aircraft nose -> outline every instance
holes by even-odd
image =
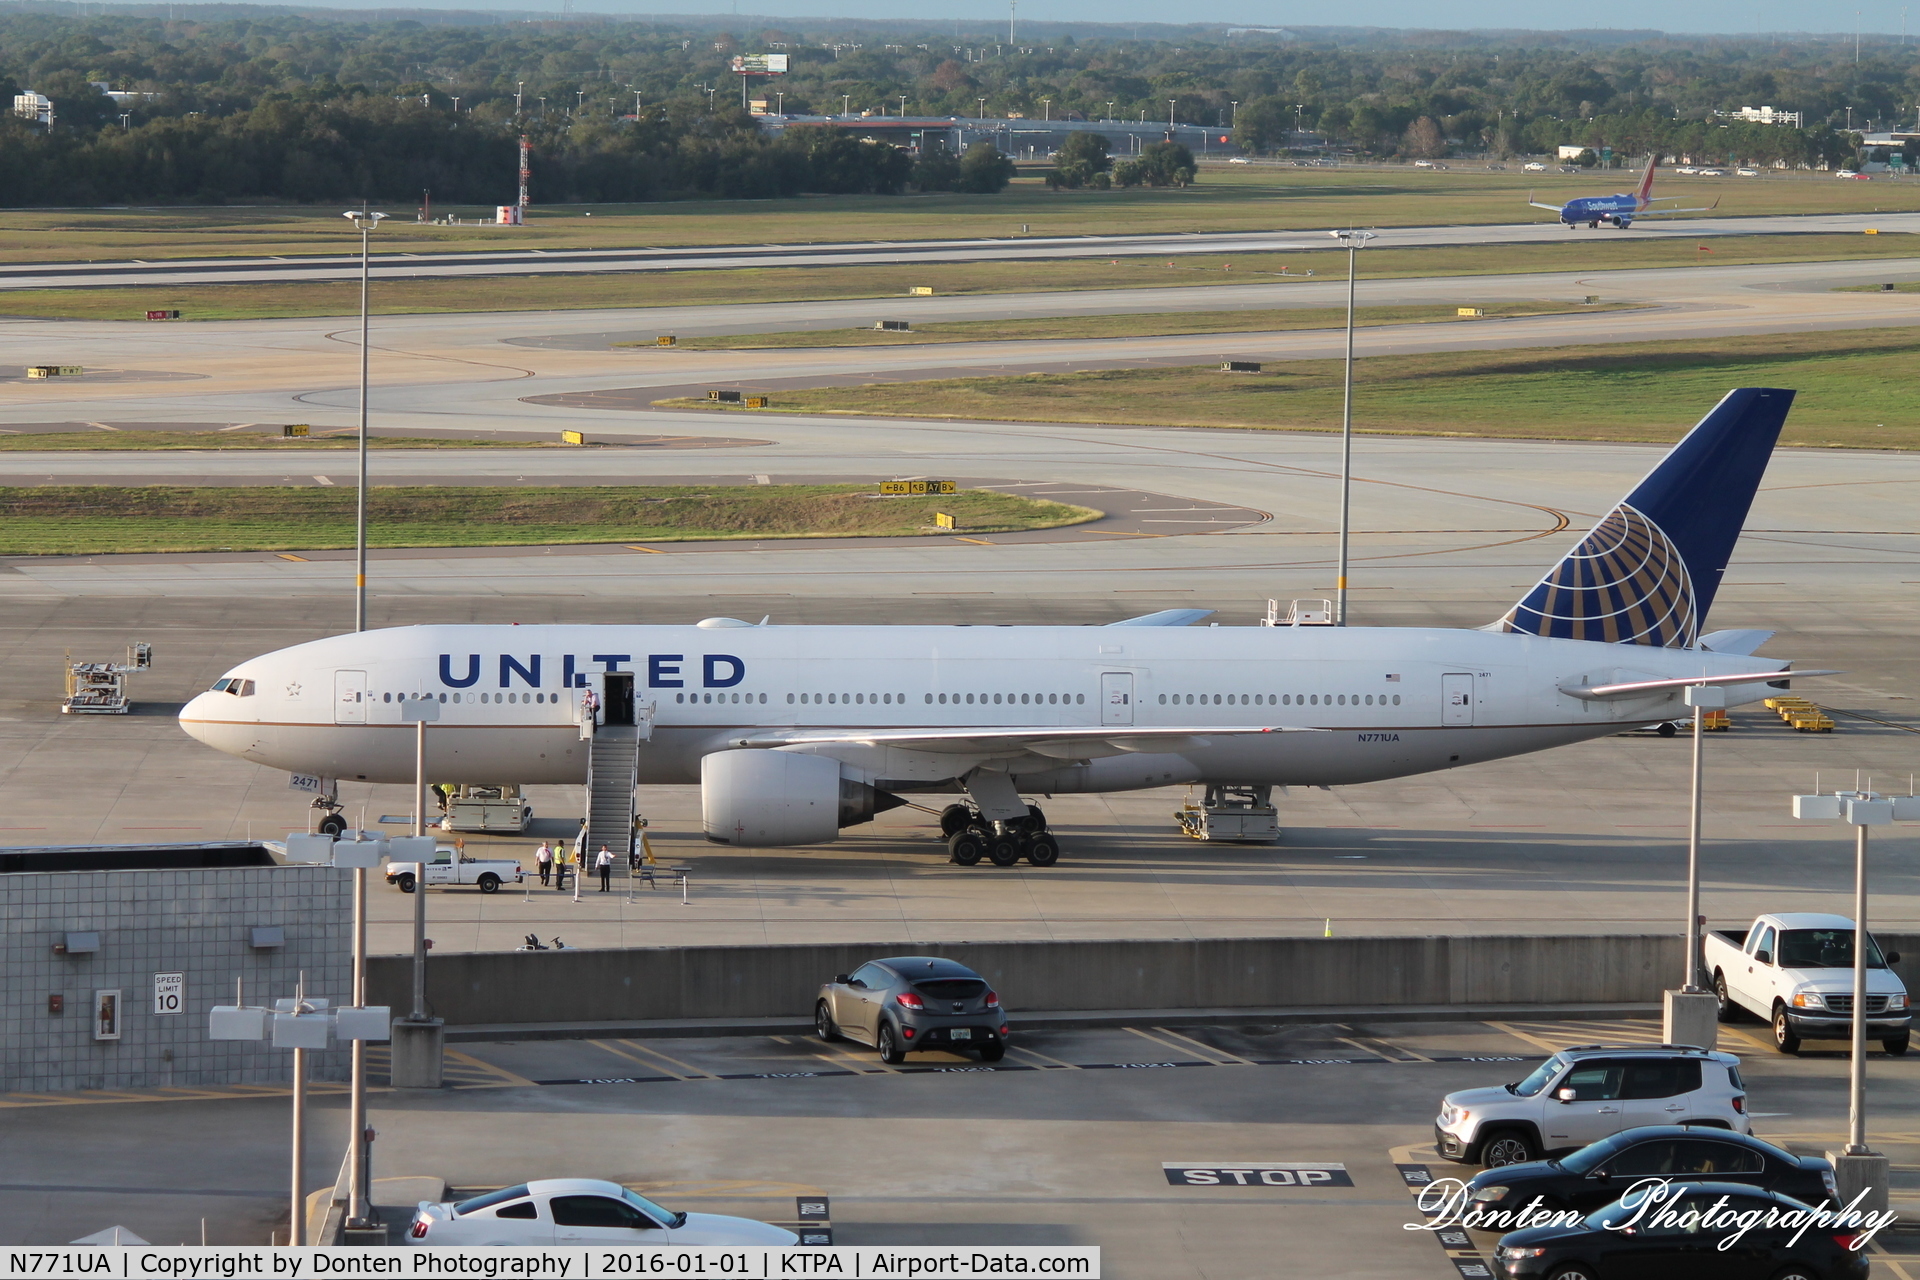
[[[213,726],[207,722],[214,718],[208,700],[215,695],[203,692],[191,699],[183,706],[177,718],[181,728],[190,736],[208,745],[215,745],[209,733]]]

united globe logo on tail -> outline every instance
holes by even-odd
[[[1502,630],[1579,640],[1683,648],[1694,646],[1699,628],[1694,593],[1684,558],[1662,530],[1642,513],[1623,503],[1598,524],[1502,621]]]

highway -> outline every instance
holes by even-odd
[[[375,273],[382,278],[440,278],[741,268],[1003,261],[1326,250],[1332,243],[1323,227],[1256,233],[1203,233],[1176,235],[989,238],[927,241],[630,248],[594,250],[507,250],[467,253],[374,255]],[[1375,243],[1382,248],[1562,242],[1575,235],[1662,237],[1839,234],[1920,232],[1920,212],[1645,220],[1626,232],[1571,230],[1551,220],[1500,225],[1382,228]],[[0,290],[345,280],[359,277],[360,259],[353,255],[316,255],[312,257],[241,257],[151,261],[49,263],[0,266]],[[515,231],[500,228],[503,239]]]

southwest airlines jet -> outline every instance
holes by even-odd
[[[1306,626],[1186,627],[1204,611],[1179,610],[1101,627],[975,626],[776,626],[715,617],[693,625],[426,625],[338,635],[241,662],[179,714],[188,735],[243,760],[322,778],[399,784],[415,779],[415,702],[432,701],[427,776],[476,782],[587,782],[592,712],[637,743],[636,784],[700,784],[706,838],[748,848],[821,843],[912,796],[953,796],[976,829],[1035,832],[1026,797],[1199,783],[1217,786],[1340,785],[1403,777],[1570,744],[1684,716],[1683,688],[1704,683],[1724,687],[1728,706],[1757,701],[1786,686],[1788,661],[1751,656],[1772,632],[1701,631],[1795,392],[1754,387],[1732,391],[1506,614],[1478,629]]]
[[[1657,155],[1650,155],[1642,181],[1635,192],[1603,196],[1575,198],[1560,207],[1533,201],[1529,195],[1529,206],[1556,211],[1562,223],[1574,228],[1582,223],[1595,230],[1603,223],[1610,223],[1618,229],[1627,229],[1635,219],[1684,213],[1712,211],[1718,205],[1689,209],[1653,207],[1682,197],[1655,198],[1650,195],[1657,165]]]

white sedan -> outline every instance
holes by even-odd
[[[643,1245],[789,1246],[799,1242],[795,1233],[755,1220],[727,1216],[670,1211],[614,1182],[588,1179],[548,1179],[515,1185],[459,1202],[421,1202],[407,1232],[407,1244],[426,1246],[531,1246],[564,1245],[629,1247]]]

